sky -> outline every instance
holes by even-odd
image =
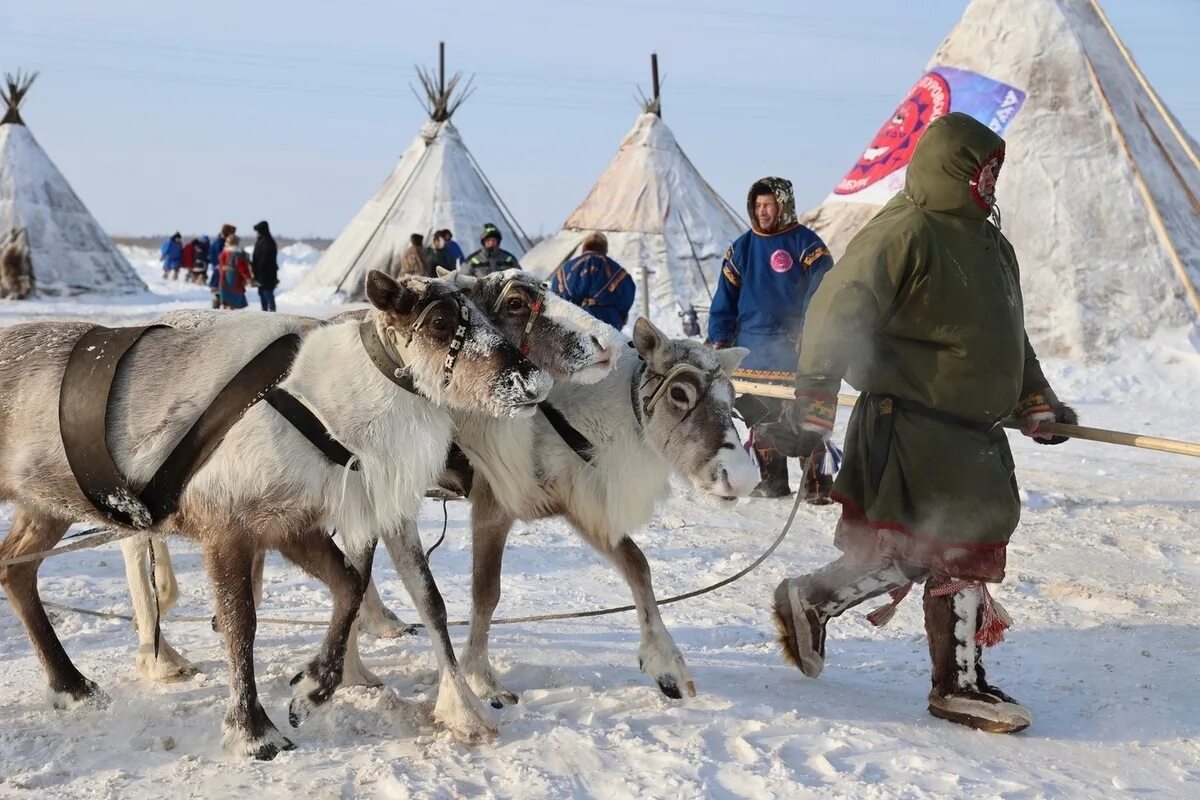
[[[649,53],[659,53],[664,119],[701,173],[737,209],[750,182],[773,173],[793,179],[799,208],[816,204],[843,175],[916,78],[967,5],[966,0],[843,0],[758,0],[754,3],[668,0],[441,2],[161,2],[40,0],[36,3],[6,3],[0,14],[0,70],[33,69],[41,73],[22,112],[28,125],[102,225],[113,235],[213,232],[224,221],[246,228],[265,217],[282,236],[334,236],[377,189],[426,118],[411,89],[415,65],[434,66],[439,39],[447,42],[447,67],[474,76],[475,91],[454,118],[468,146],[527,234],[555,232],[607,165],[639,112],[637,89],[649,92]],[[1200,0],[1103,0],[1103,6],[1155,89],[1193,136],[1200,137],[1200,85],[1194,59],[1200,28]]]

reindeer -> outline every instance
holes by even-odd
[[[748,352],[744,347],[715,351],[689,339],[670,339],[645,318],[639,318],[615,368],[602,381],[588,386],[557,381],[548,400],[591,444],[590,461],[583,460],[552,427],[545,415],[518,421],[491,420],[470,412],[455,412],[457,442],[477,470],[470,495],[472,506],[472,607],[470,633],[461,664],[475,693],[497,708],[517,702],[517,696],[503,687],[489,663],[488,638],[492,616],[499,599],[503,550],[514,522],[563,516],[586,542],[613,564],[631,587],[641,632],[639,664],[665,695],[676,700],[693,687],[686,663],[662,621],[655,598],[648,561],[630,534],[650,520],[657,505],[670,495],[670,475],[686,477],[696,489],[727,500],[748,494],[759,476],[732,423],[733,386],[729,377]],[[489,308],[512,275],[505,273],[478,279],[456,274],[448,276],[482,307]]]
[[[522,273],[514,272],[502,297],[493,297],[484,312],[505,338],[527,349],[529,358],[554,380],[590,384],[605,378],[617,360],[617,332],[572,304],[546,292],[544,286]],[[155,644],[156,617],[165,615],[179,595],[166,544],[155,539],[155,569],[152,578],[149,573],[150,559],[146,541],[141,536],[121,541],[139,641],[136,665],[143,678],[164,682],[182,681],[194,675],[197,669],[171,646],[163,634]],[[373,582],[369,583],[358,625],[376,635],[397,636],[412,629],[384,607]],[[175,327],[195,330],[210,329],[226,316],[222,312],[207,310],[170,311],[154,321]],[[353,636],[342,676],[342,685],[380,685],[382,681],[361,663]],[[313,327],[349,320],[360,321],[367,312],[355,311],[341,313],[329,321],[305,320],[304,324]],[[253,571],[256,606],[261,604],[263,553],[256,558]],[[308,710],[301,702],[294,710],[296,720],[302,720]],[[155,591],[149,580],[157,582],[158,609],[156,614]]]
[[[31,294],[35,287],[30,246],[26,228],[18,228],[11,231],[0,243],[0,296],[9,299],[23,300]]]
[[[551,379],[531,365],[454,287],[442,281],[407,278],[401,284],[374,270],[365,285],[372,308],[366,324],[353,321],[313,328],[294,318],[261,315],[234,317],[215,331],[153,331],[138,341],[116,374],[106,439],[110,453],[131,486],[143,486],[232,374],[263,348],[286,334],[300,335],[299,350],[281,387],[302,401],[362,466],[358,472],[335,464],[267,403],[252,404],[182,490],[176,511],[154,525],[152,533],[173,532],[199,542],[215,594],[217,617],[225,634],[230,671],[230,703],[224,722],[224,746],[228,752],[267,760],[294,745],[277,730],[258,701],[252,656],[256,619],[251,576],[256,553],[270,547],[333,588],[333,617],[320,651],[294,681],[293,715],[326,701],[340,682],[342,661],[367,582],[375,544],[381,537],[434,640],[441,677],[433,718],[463,742],[493,736],[496,730],[462,677],[446,629],[445,608],[412,527],[423,492],[442,467],[453,428],[448,408],[505,416],[529,415],[544,398]],[[73,345],[93,326],[77,322],[38,322],[0,330],[0,497],[15,503],[12,528],[0,545],[0,560],[52,548],[74,520],[107,521],[81,491],[67,462],[55,401]],[[0,581],[46,672],[53,704],[60,708],[106,701],[102,692],[74,666],[54,632],[37,591],[38,561],[0,567]],[[323,533],[336,527],[347,547],[346,558]],[[408,374],[412,392],[397,384]]]

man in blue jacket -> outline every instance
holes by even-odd
[[[710,310],[708,340],[713,347],[745,346],[750,352],[734,375],[741,379],[792,386],[806,309],[822,277],[834,264],[821,238],[797,221],[791,182],[780,177],[766,177],[751,185],[747,205],[752,228],[737,239],[727,251]],[[760,465],[761,482],[751,495],[758,497],[784,497],[790,495],[786,457],[776,436],[782,401],[760,397],[751,437]],[[809,503],[826,503],[830,479],[821,472],[822,453],[808,464],[804,483]]]
[[[608,242],[603,233],[593,232],[585,238],[580,255],[559,267],[550,278],[549,289],[594,316],[620,330],[626,325],[636,290],[633,279],[618,263],[607,256]]]
[[[160,250],[164,279],[168,278],[177,279],[182,262],[183,249],[181,233],[176,232],[162,244]]]

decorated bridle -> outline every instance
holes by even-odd
[[[455,291],[432,300],[425,306],[414,320],[407,328],[404,335],[405,346],[409,345],[418,330],[432,310],[443,302],[450,302],[455,305],[458,318],[458,325],[449,345],[449,349],[443,363],[443,379],[442,386],[446,387],[450,383],[455,365],[465,343],[470,321],[470,308],[466,303],[460,291]],[[405,370],[406,366],[398,353],[393,353],[390,357],[400,365],[398,372]]]
[[[522,356],[528,357],[531,349],[528,342],[534,323],[544,310],[547,286],[545,282],[538,284],[536,296],[530,307],[530,312],[519,342],[519,349]],[[503,286],[499,296],[493,308],[493,313],[499,313],[502,308],[503,301],[513,293],[514,287],[524,285],[519,278],[510,278]]]
[[[695,401],[673,428],[683,424],[700,404],[701,400],[709,394],[714,383],[719,379],[728,377],[721,366],[709,371],[685,362],[678,363],[664,374],[652,372],[643,360],[642,368],[635,375],[631,387],[632,398],[635,414],[640,425],[644,414],[647,419],[651,417],[655,408],[670,386],[682,375],[691,374],[700,378],[704,388]],[[651,380],[658,379],[659,384],[649,395],[638,399],[643,374]]]

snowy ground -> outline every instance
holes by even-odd
[[[1034,710],[1035,725],[1011,738],[971,732],[929,717],[923,710],[929,675],[918,599],[906,602],[889,628],[873,629],[854,611],[831,626],[828,667],[819,681],[809,681],[779,660],[767,605],[777,581],[830,559],[833,510],[803,507],[788,540],[758,572],[721,591],[663,610],[692,669],[700,695],[684,702],[667,701],[636,668],[637,634],[632,615],[496,628],[492,650],[503,681],[522,696],[519,706],[492,713],[501,733],[494,743],[472,748],[457,745],[429,725],[435,666],[424,637],[363,641],[364,659],[385,681],[384,689],[346,689],[292,736],[300,748],[266,764],[233,760],[219,749],[226,685],[223,644],[207,625],[165,621],[165,634],[205,671],[189,683],[153,687],[135,677],[135,636],[127,622],[62,613],[56,627],[77,664],[114,698],[108,709],[56,713],[45,703],[43,674],[11,612],[0,612],[0,797],[359,797],[1038,797],[1200,797],[1200,698],[1196,691],[1200,646],[1200,498],[1200,460],[1086,443],[1042,448],[1015,437],[1015,452],[1026,499],[1023,523],[1010,550],[1009,579],[997,593],[1017,621],[1006,643],[989,653],[989,676]],[[1086,423],[1200,441],[1194,398],[1200,390],[1200,359],[1184,333],[1175,330],[1103,370],[1051,362],[1047,369],[1063,397],[1077,402]],[[681,492],[638,538],[651,562],[660,596],[693,589],[739,570],[766,547],[783,524],[790,504],[763,500],[719,509]],[[629,598],[622,581],[559,522],[519,526],[511,539],[500,616],[621,604]],[[44,598],[99,610],[130,613],[119,552],[113,545],[46,562],[40,575]],[[320,628],[260,626],[256,662],[264,705],[277,724],[286,727],[287,680],[317,648]],[[147,318],[169,308],[207,304],[206,289],[163,289],[147,253],[139,263],[155,294],[104,306],[0,305],[4,324],[34,316],[85,316],[112,322]],[[468,505],[452,501],[447,540],[431,560],[453,619],[468,612]],[[268,562],[265,615],[322,619],[328,608],[325,590],[273,556]],[[195,547],[173,543],[182,596],[174,615],[208,615],[212,608]],[[390,567],[376,570],[383,596],[403,615],[414,616]],[[427,500],[421,528],[429,542],[440,532],[441,505]]]

